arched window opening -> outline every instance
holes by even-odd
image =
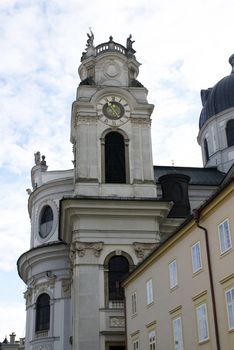
[[[50,326],[50,298],[48,294],[44,293],[38,297],[36,304],[36,331],[44,331],[49,330]]]
[[[207,163],[209,159],[209,151],[207,139],[204,139],[204,145],[205,159],[206,164]]]
[[[108,277],[108,283],[109,297],[109,301],[114,301],[123,300],[124,298],[124,290],[121,286],[120,283],[121,281],[126,275],[129,271],[129,263],[127,259],[125,257],[121,256],[114,256],[109,260],[108,269],[109,270]]]
[[[40,236],[43,238],[47,237],[47,236],[51,231],[53,224],[53,212],[51,207],[47,205],[42,209],[42,210],[40,218],[39,231]]]
[[[126,183],[126,175],[125,154],[125,145],[123,136],[117,132],[109,132],[105,137],[105,183]]]
[[[226,131],[227,143],[228,147],[233,146],[234,144],[234,119],[232,119],[228,121],[226,127]]]

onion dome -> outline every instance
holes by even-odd
[[[201,90],[201,97],[203,108],[200,115],[199,124],[200,130],[207,120],[217,114],[229,108],[234,107],[234,53],[229,59],[229,63],[231,64],[232,68],[231,74],[225,77],[221,80],[213,87],[206,90]]]

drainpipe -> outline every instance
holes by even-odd
[[[211,293],[211,297],[213,309],[214,320],[215,332],[215,336],[216,340],[217,350],[221,350],[220,344],[220,340],[218,327],[217,316],[217,311],[215,297],[214,290],[214,286],[212,270],[211,264],[210,253],[209,241],[208,237],[208,233],[207,229],[199,224],[199,212],[196,208],[193,211],[193,217],[198,228],[199,228],[204,231],[205,235],[205,240],[207,255],[209,278]]]
[[[124,308],[125,324],[125,350],[129,349],[128,348],[128,344],[127,331],[127,318],[126,303],[126,299],[125,290],[124,292]]]

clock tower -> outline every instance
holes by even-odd
[[[75,194],[80,195],[107,196],[136,197],[156,197],[156,187],[154,181],[152,155],[150,119],[154,106],[147,101],[147,90],[137,79],[140,64],[135,57],[135,52],[132,46],[131,34],[128,39],[126,47],[114,42],[111,35],[109,41],[94,47],[92,33],[88,39],[86,51],[82,56],[79,71],[81,82],[77,90],[77,97],[72,107],[71,140],[74,146],[75,178]]]

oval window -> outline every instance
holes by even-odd
[[[42,210],[40,218],[39,229],[39,235],[43,238],[47,237],[48,235],[51,231],[53,224],[53,212],[50,206],[46,205]]]

